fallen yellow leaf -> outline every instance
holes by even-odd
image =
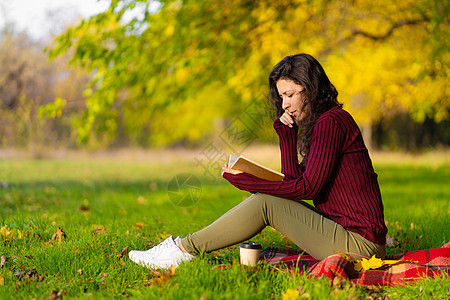
[[[372,269],[376,269],[380,268],[384,266],[394,265],[402,263],[418,263],[414,261],[394,260],[383,260],[379,258],[376,258],[374,254],[370,259],[363,258],[359,260],[355,260],[352,256],[346,253],[338,251],[334,251],[337,253],[341,256],[345,258],[350,262],[353,264],[354,270],[359,272],[362,271],[366,271]]]
[[[154,278],[148,281],[143,284],[144,286],[153,285],[151,284],[161,285],[159,286],[166,284],[170,279],[170,278],[174,276],[176,271],[176,267],[172,266],[169,270],[163,270],[159,269],[155,270],[150,270],[151,275],[155,277]]]
[[[146,225],[145,224],[141,222],[137,222],[135,226],[133,226],[133,229],[137,230],[142,229],[144,229],[142,228]]]
[[[62,238],[65,237],[65,233],[63,232],[62,228],[58,228],[58,229],[56,233],[58,240],[59,244],[60,243],[62,242]]]
[[[375,269],[379,268],[383,266],[383,262],[380,258],[376,258],[374,254],[369,260],[368,260],[364,258],[361,259],[361,264],[362,270],[364,270]],[[357,271],[361,271],[361,270],[357,270]],[[356,270],[356,268],[354,269]]]
[[[339,254],[340,256],[345,258],[350,262],[354,262],[355,260],[352,256],[344,252],[339,251],[335,251],[335,253]]]
[[[298,298],[299,294],[299,290],[295,289],[287,289],[287,291],[286,292],[282,292],[282,299],[285,300],[296,300]]]
[[[2,254],[0,258],[0,268],[3,268],[3,264],[4,265],[6,261],[6,257],[5,254]]]
[[[9,235],[10,231],[11,230],[9,230],[7,225],[5,225],[1,227],[0,230],[0,235],[6,238]]]
[[[5,282],[5,278],[4,277],[0,275],[0,286],[3,286]]]
[[[57,233],[54,233],[52,237],[49,241],[49,242],[53,241],[57,239],[59,243],[61,243],[63,238],[67,237],[66,236],[66,235],[62,228],[58,228],[56,232]]]
[[[19,239],[23,238],[22,237],[22,233],[17,229],[10,229],[9,230],[8,225],[5,225],[0,228],[0,236],[1,236],[7,240],[12,240],[16,237]]]

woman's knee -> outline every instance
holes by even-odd
[[[249,203],[253,203],[255,206],[264,208],[271,205],[276,202],[276,197],[265,194],[259,193],[257,193],[252,195],[245,200],[249,202]]]
[[[266,194],[258,193],[253,195],[246,199],[247,202],[248,200],[248,205],[252,207],[251,209],[255,211],[259,211],[261,214],[267,226],[271,225],[270,219],[271,214],[272,216],[274,210],[276,210],[276,206],[280,206],[280,198],[273,196],[268,195]]]

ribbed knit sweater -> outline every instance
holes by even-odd
[[[297,125],[291,128],[283,124],[278,118],[274,123],[274,127],[279,137],[279,142],[281,153],[281,171],[285,176],[284,181],[268,181],[246,173],[235,174],[225,173],[222,176],[239,189],[251,192],[259,192],[285,198],[299,200],[312,200],[316,208],[325,213],[328,217],[348,230],[359,234],[368,240],[381,245],[385,245],[387,229],[384,222],[383,206],[379,187],[369,154],[362,137],[360,130],[350,114],[338,107],[334,107],[320,116],[314,127],[308,159],[304,168],[298,163],[297,148]]]

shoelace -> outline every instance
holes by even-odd
[[[167,249],[171,248],[173,244],[173,240],[172,236],[162,242],[158,245],[146,251],[149,253],[153,253],[161,251],[163,248]]]

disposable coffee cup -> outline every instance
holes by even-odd
[[[261,245],[251,241],[248,242],[239,244],[240,250],[240,263],[244,265],[251,266],[255,266],[258,262],[261,250]]]

